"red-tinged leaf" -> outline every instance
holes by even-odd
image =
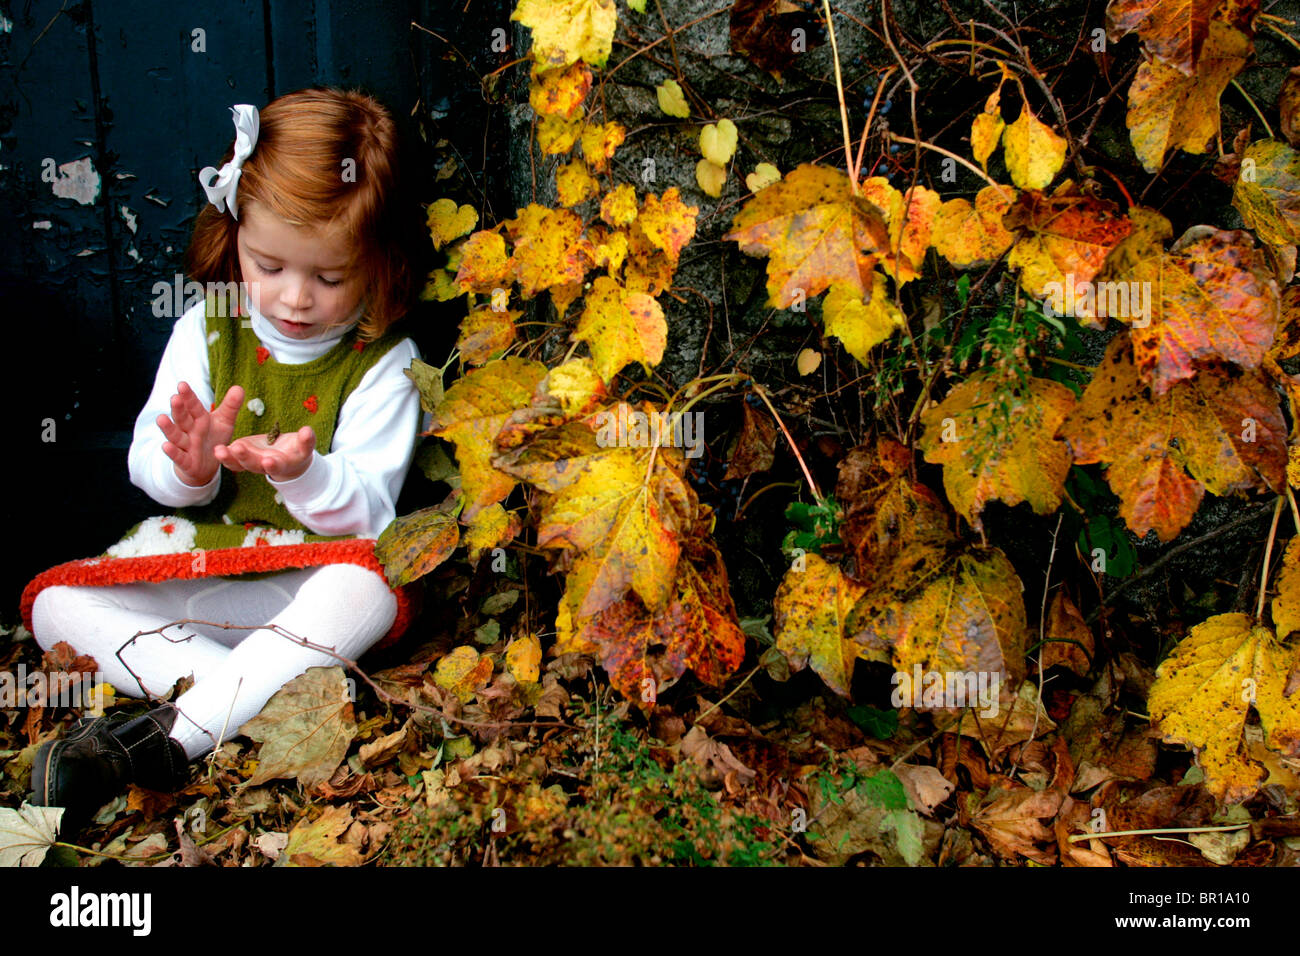
[[[384,566],[390,586],[397,587],[418,579],[441,564],[453,553],[459,542],[459,533],[455,517],[435,508],[427,508],[394,519],[382,533],[376,543],[375,552],[377,558]]]
[[[1175,384],[1161,397],[1141,380],[1127,335],[1115,337],[1076,409],[1062,425],[1059,432],[1070,444],[1076,464],[1107,463],[1106,481],[1120,498],[1120,515],[1139,537],[1154,529],[1162,541],[1171,541],[1191,521],[1206,490],[1218,496],[1265,487],[1280,491],[1286,478],[1286,428],[1273,389],[1258,372],[1242,372],[1231,367],[1207,368],[1188,381]]]
[[[801,294],[804,299],[817,295],[835,283],[842,283],[865,300],[872,294],[872,271],[878,255],[889,247],[888,234],[879,211],[866,199],[853,195],[847,176],[838,170],[805,163],[752,198],[742,207],[725,239],[736,241],[745,254],[769,257],[767,289],[772,306],[787,309]]]

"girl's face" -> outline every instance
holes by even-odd
[[[256,202],[248,202],[241,211],[237,242],[240,269],[254,307],[285,337],[307,340],[325,335],[329,328],[345,324],[361,301],[364,290],[363,276],[354,262],[351,245],[336,231],[294,226],[282,221]]]

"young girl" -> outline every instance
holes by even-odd
[[[137,419],[128,461],[131,481],[164,506],[186,509],[180,515],[147,519],[105,556],[59,566],[33,580],[23,596],[24,617],[43,649],[62,641],[97,661],[100,673],[120,693],[158,699],[186,676],[195,683],[175,700],[132,720],[114,717],[81,722],[69,737],[41,745],[33,765],[34,804],[66,807],[62,830],[74,829],[129,783],[170,791],[185,784],[188,764],[237,732],[283,684],[311,667],[338,665],[338,658],[265,628],[236,630],[216,624],[272,625],[351,660],[406,626],[406,594],[389,589],[373,551],[374,540],[395,515],[395,503],[413,455],[421,415],[418,392],[404,371],[419,354],[414,344],[388,328],[404,314],[414,287],[398,224],[395,125],[386,110],[362,94],[315,88],[280,97],[260,112],[248,105],[233,107],[237,139],[221,170],[205,168],[199,178],[210,202],[199,214],[186,262],[192,280],[240,284],[237,304],[211,294],[176,321],[147,404]],[[137,636],[183,618],[203,621]]]

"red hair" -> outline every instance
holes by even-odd
[[[357,92],[315,87],[279,97],[260,110],[258,139],[242,170],[237,189],[237,204],[241,211],[255,201],[287,223],[324,229],[341,228],[357,252],[353,266],[367,275],[366,306],[357,328],[362,341],[374,340],[408,311],[415,289],[412,266],[405,249],[398,167],[398,135],[390,112],[370,96]],[[185,257],[189,277],[201,283],[242,281],[236,242],[239,222],[206,202],[196,218],[193,236]],[[222,163],[233,157],[233,139]]]

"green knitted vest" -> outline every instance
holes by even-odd
[[[216,402],[236,383],[243,387],[246,396],[236,418],[234,438],[270,432],[276,424],[287,434],[309,424],[315,432],[317,452],[328,454],[341,408],[363,377],[403,336],[390,330],[377,341],[361,343],[354,327],[329,352],[303,364],[283,364],[276,361],[258,339],[248,318],[233,316],[209,300],[206,320],[210,377]],[[212,504],[179,510],[181,516],[196,525],[196,548],[236,547],[248,544],[248,531],[264,524],[288,533],[307,531],[289,512],[264,474],[223,470],[220,489]],[[307,533],[291,537],[306,541],[333,540],[329,537]],[[276,534],[269,543],[280,543]]]

